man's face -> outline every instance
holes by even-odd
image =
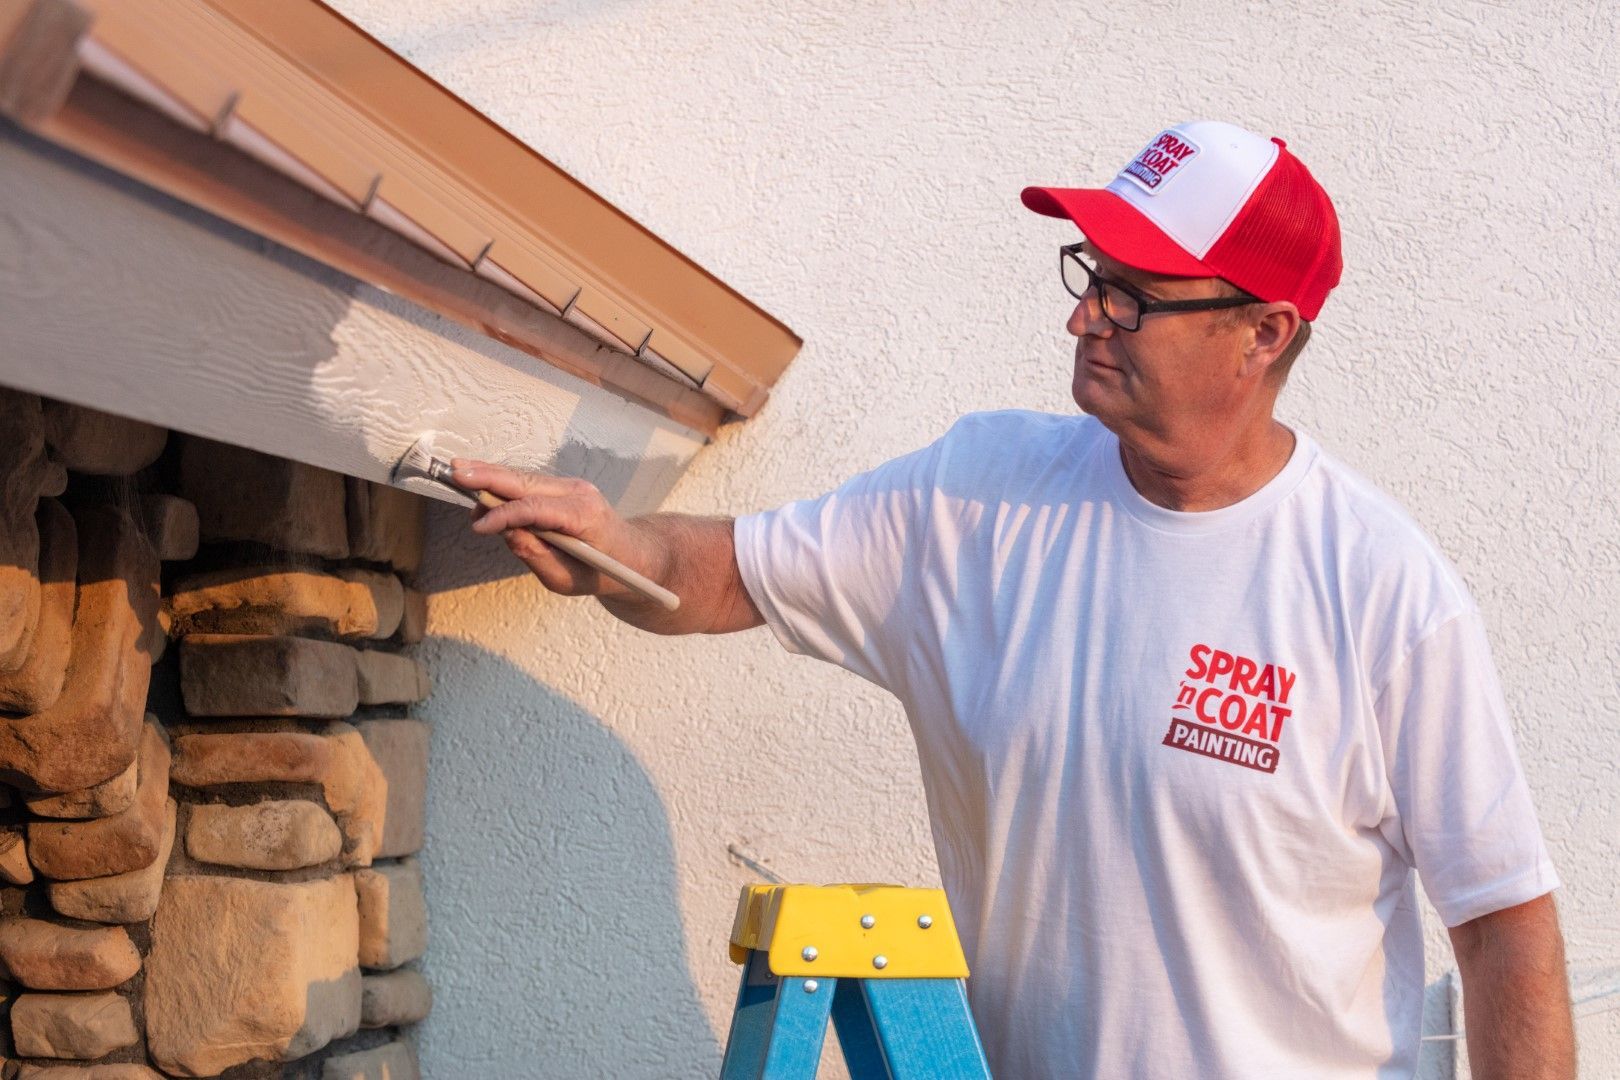
[[[1137,332],[1124,331],[1105,318],[1095,289],[1078,303],[1066,326],[1077,338],[1072,393],[1081,410],[1096,417],[1127,442],[1139,445],[1186,438],[1211,424],[1224,429],[1226,419],[1241,409],[1252,389],[1239,373],[1248,321],[1228,310],[1144,315]],[[1122,281],[1148,297],[1166,300],[1205,299],[1224,295],[1217,279],[1174,278],[1150,274],[1114,260],[1088,246],[1103,280]]]

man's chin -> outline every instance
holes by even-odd
[[[1087,378],[1083,375],[1077,375],[1071,386],[1071,397],[1083,413],[1096,417],[1106,424],[1109,416],[1114,410],[1109,408],[1108,396],[1096,380]]]

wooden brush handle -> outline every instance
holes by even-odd
[[[528,527],[527,531],[579,561],[593,568],[670,612],[677,611],[680,602],[675,594],[576,537],[554,531]],[[503,505],[507,500],[484,490],[469,492],[482,506],[492,509]]]

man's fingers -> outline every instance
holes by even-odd
[[[599,582],[595,571],[564,555],[525,530],[510,530],[503,535],[509,548],[534,574],[548,590],[565,595],[584,595],[596,592]]]
[[[472,523],[473,532],[490,535],[516,529],[535,528],[576,534],[578,530],[577,514],[569,503],[562,499],[530,496],[514,500],[498,507],[490,508]]]
[[[578,484],[573,479],[553,477],[515,470],[502,466],[476,460],[455,458],[451,462],[456,482],[468,488],[489,491],[507,500],[515,500],[531,495],[561,496],[571,493]]]
[[[487,491],[507,501],[498,506],[474,509],[471,531],[484,535],[502,535],[511,550],[551,591],[568,595],[596,594],[602,590],[604,579],[597,571],[558,550],[532,534],[531,530],[551,530],[598,544],[617,521],[608,503],[593,485],[582,479],[533,475],[477,460],[456,458],[451,463],[457,483],[472,489]]]

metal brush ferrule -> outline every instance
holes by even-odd
[[[448,462],[437,458],[430,458],[426,472],[430,479],[458,490],[463,490],[461,485],[454,480],[454,470]]]

